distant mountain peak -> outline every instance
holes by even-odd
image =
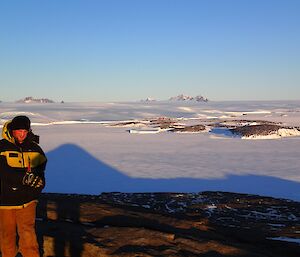
[[[189,101],[204,102],[208,102],[208,99],[200,95],[194,96],[196,97],[191,96],[183,95],[185,94],[180,94],[180,95],[172,97],[168,100],[173,101]]]
[[[30,96],[28,97],[23,98],[25,99],[21,99],[15,102],[19,103],[54,103],[54,101],[47,98],[35,98]]]
[[[141,102],[152,102],[157,100],[151,97],[147,97],[146,99],[141,100]]]

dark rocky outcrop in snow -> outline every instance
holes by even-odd
[[[176,132],[180,132],[184,133],[186,132],[191,133],[195,132],[194,133],[203,131],[207,128],[203,125],[199,124],[199,125],[186,126],[181,128],[176,128],[171,131]]]
[[[229,120],[223,119],[208,119],[198,120],[199,124],[191,125],[185,124],[183,119],[179,118],[161,117],[157,118],[119,122],[109,125],[116,127],[144,127],[140,130],[134,129],[129,130],[130,133],[159,133],[168,131],[178,133],[189,133],[210,132],[214,134],[218,134],[233,137],[237,136],[245,139],[270,139],[295,136],[300,136],[300,131],[299,127],[288,127],[279,122],[276,122],[263,120],[227,119]]]
[[[155,102],[156,100],[156,99],[149,97],[145,98],[147,99],[142,99],[141,102]]]
[[[190,96],[187,96],[182,94],[174,97],[172,97],[168,100],[173,101],[189,101],[204,102],[208,102],[208,99],[200,95],[194,97]]]
[[[146,123],[144,123],[140,121],[123,121],[125,122],[120,122],[114,123],[109,126],[114,127],[123,127],[138,126],[146,126]]]
[[[210,124],[212,125],[210,126],[217,127],[236,128],[239,127],[257,125],[276,125],[280,126],[281,124],[281,123],[269,121],[263,120],[245,120],[241,119],[239,120],[223,120],[214,124]]]
[[[159,128],[164,129],[173,128],[179,125],[177,119],[173,119],[168,117],[157,117],[159,118],[151,119],[150,122],[150,126]]]
[[[54,103],[54,101],[46,98],[34,98],[30,96],[31,97],[26,97],[23,99],[21,99],[15,102],[19,103]]]
[[[37,215],[37,227],[39,241],[45,256],[93,257],[98,256],[138,256],[142,257],[159,256],[171,257],[180,256],[195,256],[246,257],[300,257],[300,244],[272,239],[271,238],[289,239],[294,240],[300,239],[300,203],[296,202],[252,195],[218,192],[204,192],[191,194],[165,193],[107,193],[96,196],[51,194],[43,194],[39,203]]]
[[[262,125],[250,125],[239,127],[232,129],[231,130],[232,133],[235,134],[242,136],[247,137],[254,135],[266,136],[269,135],[276,133],[280,129],[293,129],[289,127],[285,127],[273,124],[264,124]]]

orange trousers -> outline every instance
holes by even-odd
[[[1,249],[2,257],[15,257],[19,251],[23,257],[39,257],[39,248],[36,235],[35,228],[36,207],[37,203],[33,202],[27,206],[23,208],[19,209],[0,209],[0,223]],[[19,238],[18,247],[17,246],[17,233]]]

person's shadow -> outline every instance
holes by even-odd
[[[61,238],[56,237],[54,241],[54,250],[57,256],[64,256],[66,247],[68,247],[70,252],[70,256],[75,257],[80,257],[83,250],[82,242],[75,241],[74,235],[72,229],[69,228],[63,231],[63,234]],[[80,207],[77,201],[71,202],[73,201],[66,201],[62,203],[57,202],[57,217],[58,221],[65,222],[72,222],[79,223],[80,213]],[[79,230],[81,231],[76,231],[79,237],[79,240],[82,241],[82,237],[85,235],[84,230]]]
[[[65,256],[76,257],[81,257],[84,250],[84,244],[89,243],[101,247],[102,245],[97,242],[90,234],[86,232],[85,226],[80,222],[80,201],[65,195],[53,194],[50,195],[51,200],[49,202],[49,198],[47,194],[43,194],[40,199],[37,210],[37,232],[40,249],[40,255],[46,257],[61,257]],[[49,241],[53,243],[53,245],[45,245],[45,237],[47,237]],[[51,217],[48,218],[49,212]],[[49,240],[50,237],[53,240]]]

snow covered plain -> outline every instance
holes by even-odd
[[[40,135],[40,143],[48,156],[47,181],[46,192],[91,194],[114,191],[127,192],[195,192],[213,190],[256,194],[290,199],[300,201],[300,160],[299,155],[300,137],[297,133],[269,136],[259,140],[245,140],[240,137],[233,136],[227,128],[217,127],[198,133],[175,133],[168,131],[145,128],[151,119],[166,117],[176,119],[179,123],[189,125],[237,121],[253,123],[260,120],[275,122],[285,126],[300,127],[300,101],[279,101],[277,102],[215,102],[201,103],[179,102],[151,102],[105,103],[27,104],[0,103],[0,124],[17,115],[26,115],[31,118],[34,132]],[[128,133],[131,129],[138,133]],[[122,123],[123,125],[111,126]]]

